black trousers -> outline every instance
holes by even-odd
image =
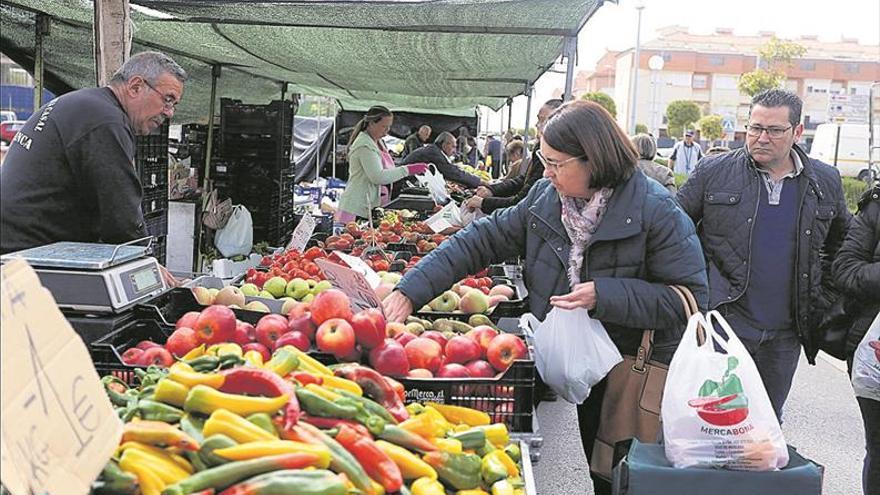
[[[591,389],[590,394],[585,401],[577,406],[578,420],[582,446],[589,465],[592,461],[592,452],[598,431],[601,410],[606,388],[607,380],[604,379]],[[612,487],[611,483],[596,475],[590,472],[590,476],[593,482],[595,495],[611,495],[612,491]]]

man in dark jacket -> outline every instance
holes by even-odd
[[[420,148],[404,158],[400,165],[407,165],[417,163],[433,163],[444,177],[446,181],[459,183],[469,188],[474,188],[486,184],[478,176],[467,173],[451,162],[456,150],[456,139],[450,132],[441,132],[432,144]]]
[[[526,173],[513,178],[502,181],[496,184],[478,188],[474,197],[470,199],[466,206],[473,208],[478,208],[487,215],[498,209],[510,207],[516,204],[526,196],[537,181],[542,178],[544,171],[544,165],[537,157],[536,153],[540,147],[536,145],[528,164]],[[537,142],[539,143],[543,127],[549,117],[555,109],[562,105],[563,101],[559,99],[551,99],[544,103],[538,113],[536,125],[537,133]]]
[[[802,103],[798,95],[782,90],[774,89],[757,94],[752,101],[745,149],[704,158],[677,195],[678,202],[698,226],[708,266],[711,308],[720,310],[754,359],[778,418],[782,418],[782,409],[790,389],[802,344],[812,364],[817,351],[811,335],[821,313],[833,298],[829,265],[842,242],[851,218],[847,209],[838,172],[830,166],[810,158],[795,144],[801,137],[803,126],[800,122]]]
[[[432,130],[430,126],[422,125],[418,130],[406,138],[402,155],[402,157],[405,157],[416,150],[424,146],[429,140]]]

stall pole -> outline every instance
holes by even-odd
[[[280,100],[283,102],[285,99],[286,94],[288,87],[288,83],[286,82],[282,82],[281,85],[281,93]]]
[[[316,147],[316,164],[315,162],[316,170],[315,182],[316,184],[320,176],[320,145],[319,141],[320,133],[320,119],[322,114],[321,101],[322,97],[318,97],[317,102],[316,129],[316,139],[315,143]]]
[[[512,98],[508,98],[507,100],[508,110],[508,123],[507,130],[508,132],[512,132]]]
[[[525,128],[523,138],[524,150],[528,150],[529,133],[530,117],[532,101],[532,95],[533,89],[531,83],[527,83],[525,92],[527,96],[526,112],[525,117]]]
[[[44,14],[37,14],[35,21],[35,40],[34,63],[34,69],[33,73],[34,79],[34,112],[38,111],[42,106],[43,102],[44,74],[44,61],[43,38],[49,35],[50,17]]]
[[[213,149],[214,122],[215,118],[216,106],[217,81],[221,74],[221,65],[212,65],[212,75],[207,134],[207,140],[205,162],[205,170],[203,184],[203,189],[209,192],[211,188],[209,187],[210,175],[210,166]]]
[[[634,54],[632,81],[631,102],[629,110],[629,121],[628,130],[631,134],[635,134],[637,107],[638,80],[640,63],[640,36],[642,12],[645,6],[640,1],[636,6],[638,14],[636,42]]]
[[[332,117],[333,118],[332,127],[332,147],[331,151],[332,163],[332,177],[337,178],[336,163],[336,158],[337,138],[336,134],[337,130],[337,117],[338,113],[337,102],[334,98],[333,114]]]
[[[577,36],[566,36],[565,41],[566,75],[564,90],[564,101],[571,101],[573,98],[572,92],[574,76],[574,70],[577,42]]]
[[[97,86],[103,86],[107,85],[113,74],[129,58],[132,34],[131,29],[129,0],[95,0],[93,29],[94,41],[94,52]]]

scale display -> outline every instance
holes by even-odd
[[[131,282],[135,292],[140,293],[157,287],[161,285],[161,281],[154,269],[150,268],[138,271],[129,275]]]

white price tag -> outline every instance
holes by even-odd
[[[374,290],[381,283],[381,279],[375,271],[360,258],[337,251],[334,252],[338,256],[355,271],[362,274],[370,285]]]
[[[287,249],[294,249],[302,253],[313,233],[316,226],[316,222],[314,218],[311,214],[304,214],[291,236],[291,239],[287,245]]]
[[[369,308],[381,308],[381,302],[373,289],[362,274],[352,269],[338,265],[325,259],[316,259],[315,262],[322,270],[326,279],[334,286],[349,296],[353,312],[357,312]]]

